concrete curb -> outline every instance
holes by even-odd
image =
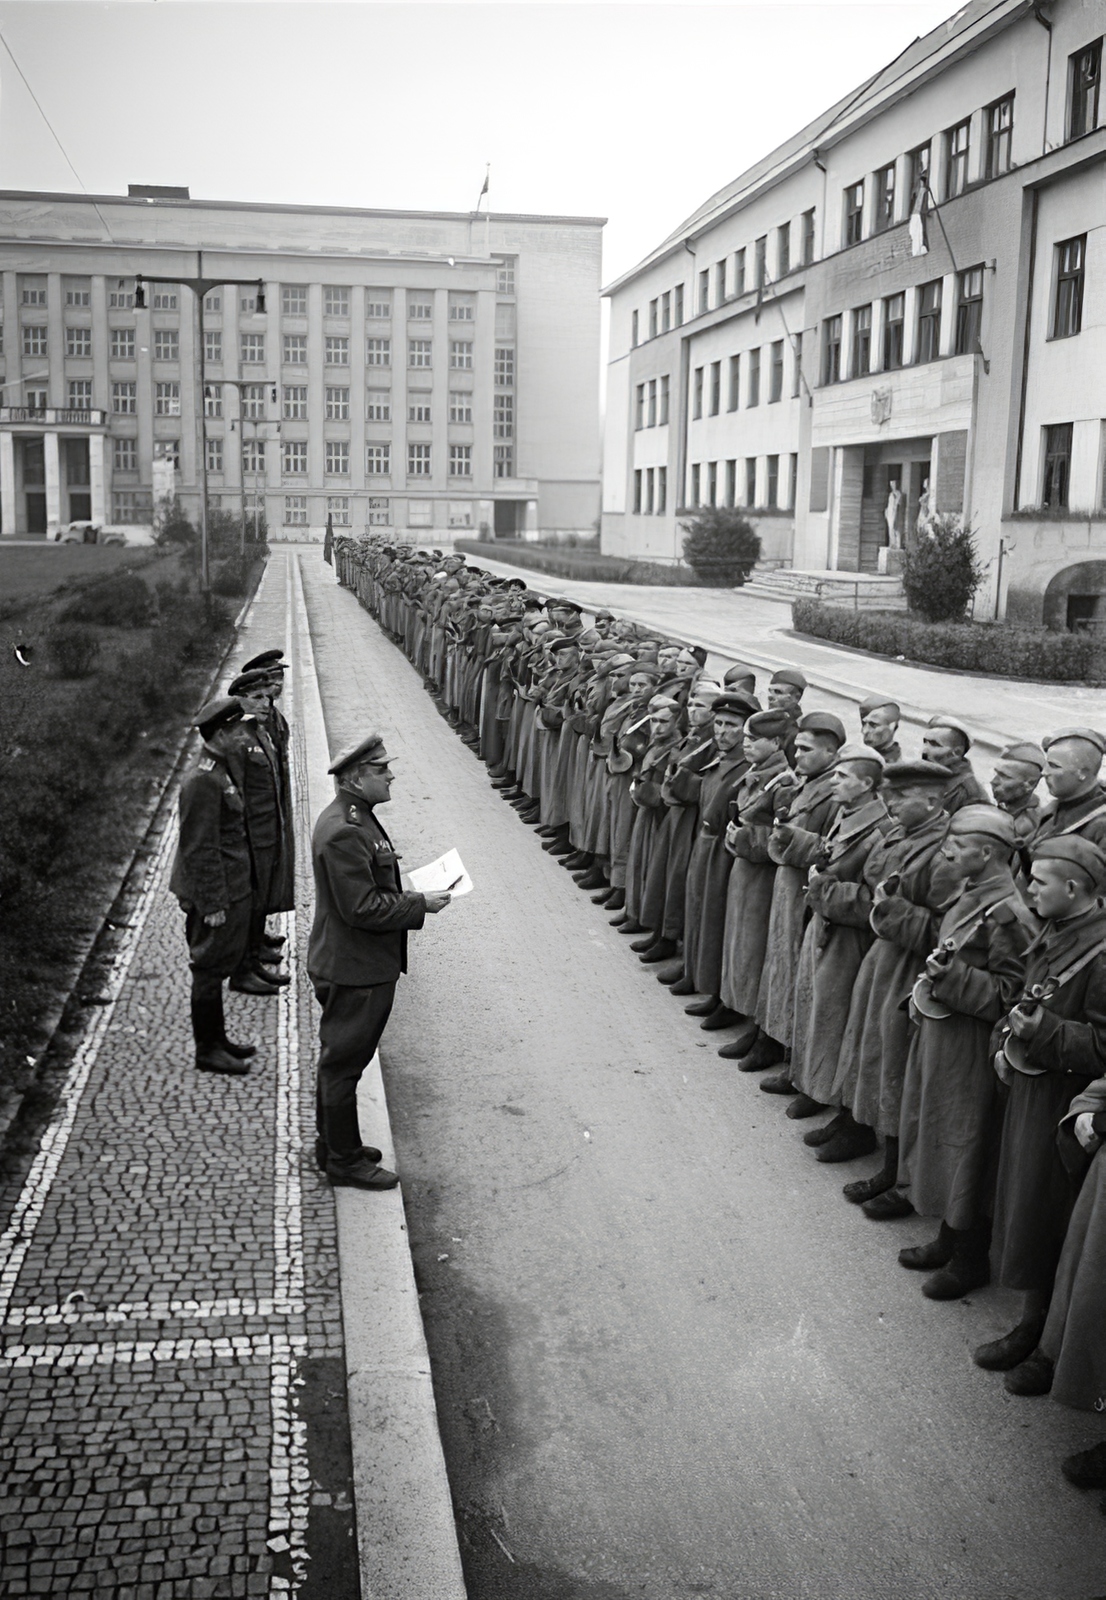
[[[338,1245],[362,1595],[367,1600],[465,1600],[466,1595],[401,1190],[374,1194],[345,1189],[337,1191]],[[312,819],[333,799],[328,741],[309,628],[298,552],[290,551],[297,706],[305,737],[307,757],[307,802]],[[393,1162],[394,1146],[378,1057],[360,1085],[359,1110],[366,1138],[382,1149],[385,1165]]]

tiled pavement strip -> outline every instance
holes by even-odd
[[[353,1600],[358,1590],[350,1484],[335,1209],[332,1192],[314,1168],[312,1143],[315,1004],[301,962],[309,914],[283,918],[297,978],[277,999],[229,997],[229,1032],[260,1044],[252,1075],[238,1080],[199,1074],[193,1069],[183,919],[167,888],[176,827],[168,825],[150,861],[144,894],[74,1062],[59,1106],[20,1192],[10,1197],[0,1247],[0,1384],[0,1595],[110,1594],[121,1600],[185,1600],[238,1595],[301,1595],[306,1600]],[[296,629],[293,560],[274,556],[234,658],[283,642],[294,664],[311,659],[305,628]],[[295,670],[289,690],[299,827],[297,905],[311,906],[302,692]]]

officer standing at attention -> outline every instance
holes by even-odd
[[[451,901],[448,893],[419,893],[402,890],[396,851],[373,809],[389,800],[393,777],[382,735],[373,731],[342,752],[328,770],[336,779],[336,797],[318,817],[311,844],[317,906],[308,949],[308,971],[322,1008],[317,1085],[317,1160],[333,1185],[381,1190],[396,1186],[399,1177],[379,1165],[381,1151],[362,1146],[356,1102],[357,1084],[376,1051],[392,1008],[397,978],[406,970],[407,931],[421,928],[426,914],[439,912]]]
[[[202,757],[183,780],[179,800],[179,840],[169,885],[184,910],[191,974],[191,1015],[198,1070],[244,1076],[257,1047],[232,1043],[226,1038],[222,983],[242,965],[249,947],[251,903],[251,862],[246,833],[244,801],[229,771],[228,756],[236,740],[242,712],[238,700],[224,696],[208,703],[195,720],[204,742]]]

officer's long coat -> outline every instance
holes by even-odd
[[[313,833],[312,850],[316,905],[308,952],[308,972],[314,983],[366,987],[394,982],[407,967],[407,932],[423,926],[426,902],[421,894],[402,890],[397,856],[391,841],[370,807],[354,794],[343,789],[319,816]]]
[[[1077,1191],[1072,1173],[1062,1160],[1055,1132],[1072,1099],[1106,1070],[1106,953],[1100,953],[1041,1006],[1041,1024],[1034,1036],[1023,1043],[1025,1062],[1037,1075],[1011,1070],[1006,1090],[996,1192],[992,1252],[995,1280],[1013,1290],[1050,1290]],[[1026,953],[1025,987],[1059,976],[1106,941],[1106,910],[1098,909],[1064,923],[1049,923]],[[996,1054],[1008,1031],[1004,1022],[990,1043]]]
[[[662,784],[667,767],[679,746],[679,731],[674,729],[658,743],[652,742],[642,756],[640,772],[631,786],[630,799],[635,808],[627,861],[626,906],[629,916],[649,927],[655,926],[644,919],[645,889],[654,853],[664,836],[668,810],[662,798]]]
[[[1071,1217],[1058,1266],[1046,1326],[1039,1346],[1055,1364],[1051,1399],[1078,1409],[1106,1409],[1106,1231],[1106,1144],[1093,1155]],[[1087,1158],[1073,1136],[1074,1117],[1082,1112],[1101,1113],[1106,1111],[1106,1077],[1097,1079],[1073,1101],[1061,1128],[1060,1141],[1072,1169],[1086,1168]]]
[[[797,972],[794,1029],[792,1039],[791,1081],[803,1092],[821,1103],[830,1103],[841,1043],[848,1017],[852,989],[862,961],[873,937],[868,921],[872,895],[863,875],[868,855],[892,824],[881,799],[865,801],[855,812],[838,814],[826,837],[827,860],[821,876],[806,892],[811,918],[805,930]]]
[[[750,767],[740,748],[721,756],[703,771],[700,795],[700,828],[689,860],[685,905],[685,970],[701,994],[716,996],[720,994],[728,880],[734,862],[723,841],[736,793]]]
[[[957,1230],[973,1227],[988,1210],[996,1149],[997,1085],[989,1044],[993,1026],[1007,1013],[1021,989],[1025,951],[1035,931],[1032,916],[1022,901],[1009,869],[1001,866],[982,883],[969,887],[942,918],[938,939],[971,933],[943,973],[932,981],[933,995],[953,1013],[946,1019],[921,1018],[910,1045],[902,1094],[899,1170],[917,1212],[939,1218]]]
[[[655,846],[646,883],[642,921],[670,941],[683,937],[687,872],[699,824],[699,806],[703,770],[716,759],[717,753],[709,729],[695,728],[687,735],[670,767],[661,791],[667,813],[662,833]]]
[[[179,840],[168,887],[185,910],[194,910],[203,916],[228,909],[233,903],[249,899],[251,891],[251,872],[244,813],[244,803],[222,755],[205,744],[202,756],[182,782],[178,803],[180,824]]]
[[[794,833],[786,845],[769,839],[769,854],[778,867],[773,882],[766,948],[754,1017],[764,1033],[780,1044],[790,1044],[793,1023],[797,969],[807,911],[805,890],[808,870],[820,857],[823,839],[838,810],[830,771],[802,781],[793,793],[785,823]]]
[[[271,898],[266,910],[274,913],[295,909],[295,819],[290,772],[290,749],[291,737],[289,724],[275,703],[266,719],[265,726],[278,757],[280,772],[280,796],[282,823],[279,849],[272,880]]]
[[[866,879],[873,894],[877,885],[895,873],[901,874],[898,891],[870,909],[869,923],[876,937],[857,974],[831,1095],[833,1104],[851,1108],[854,1118],[886,1137],[898,1138],[903,1077],[909,1048],[911,1024],[907,1007],[909,995],[937,941],[937,931],[945,909],[963,888],[939,850],[948,830],[948,815],[943,812],[908,836],[897,826],[874,847],[865,866]]]

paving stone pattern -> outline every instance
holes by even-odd
[[[332,1495],[309,1460],[308,1423],[296,1403],[309,1362],[343,1366],[333,1197],[313,1160],[313,998],[302,967],[307,917],[285,919],[297,950],[297,983],[279,999],[228,996],[229,1032],[260,1044],[250,1077],[236,1079],[196,1073],[188,1017],[188,978],[182,914],[167,889],[172,827],[156,854],[141,912],[108,990],[115,1003],[94,1013],[62,1103],[22,1190],[5,1196],[0,1254],[0,1379],[6,1397],[0,1424],[0,1595],[81,1594],[147,1600],[309,1593],[313,1508],[335,1537]],[[237,659],[276,643],[300,648],[287,625],[288,592],[284,559],[275,557],[245,627]],[[305,818],[300,818],[298,905],[310,904]],[[352,1514],[340,1534],[353,1548]]]

